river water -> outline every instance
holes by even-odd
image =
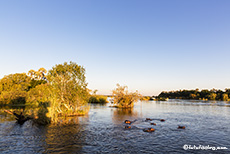
[[[230,153],[230,104],[227,102],[219,102],[179,100],[171,100],[167,101],[160,101],[138,102],[132,110],[112,108],[108,105],[104,106],[98,105],[91,105],[90,113],[86,116],[74,118],[74,124],[62,126],[53,125],[45,126],[37,126],[28,121],[22,126],[16,124],[14,119],[9,115],[4,114],[0,111],[0,153],[76,153],[164,153]],[[222,150],[211,150],[193,149],[183,150],[184,145],[200,147],[208,146],[217,148],[222,147],[229,148]],[[125,120],[137,120],[130,125],[131,129],[125,129]],[[151,127],[154,128],[155,132],[144,132],[143,129]],[[155,125],[150,125],[150,121],[146,121],[146,118],[152,118]],[[185,129],[177,129],[178,125],[185,126]],[[165,122],[162,122],[158,119],[165,119]]]

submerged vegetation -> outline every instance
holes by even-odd
[[[173,99],[186,99],[203,100],[215,100],[230,101],[230,89],[225,89],[225,91],[215,89],[209,90],[202,90],[197,89],[193,90],[185,90],[173,91],[165,92],[165,91],[160,93],[158,97]]]
[[[113,89],[113,99],[114,97],[113,103],[117,106],[115,107],[124,108],[130,108],[134,106],[134,103],[138,101],[141,97],[141,96],[137,91],[133,93],[132,92],[128,92],[128,87],[126,86],[121,86],[118,84],[117,83],[117,87],[114,91]]]

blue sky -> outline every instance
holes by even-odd
[[[193,89],[197,88],[202,89],[210,89],[214,88],[221,89],[230,88],[230,72],[229,68],[230,64],[230,0],[194,0],[190,1],[180,0],[100,0],[63,1],[55,0],[44,1],[14,0],[8,1],[0,0],[0,51],[1,55],[0,66],[0,78],[11,73],[22,72],[27,72],[31,69],[38,70],[41,66],[49,70],[56,64],[72,61],[84,66],[86,69],[86,76],[89,89],[99,89],[98,94],[111,94],[117,83],[128,86],[131,91],[137,90],[144,95],[156,95],[165,90]]]

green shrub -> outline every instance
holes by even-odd
[[[127,87],[128,86],[121,86],[118,84],[117,83],[117,88],[114,90],[113,91],[114,104],[118,106],[116,107],[125,108],[129,108],[133,107],[135,102],[137,102],[141,97],[141,96],[137,91],[133,93],[132,92],[128,92]]]
[[[107,98],[106,96],[96,95],[94,95],[89,98],[89,103],[101,104],[105,104],[108,103]]]

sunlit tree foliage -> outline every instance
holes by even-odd
[[[222,95],[222,100],[225,101],[229,101],[228,93],[227,95],[226,93]]]
[[[88,103],[89,93],[87,87],[86,79],[85,74],[85,69],[81,66],[73,62],[70,62],[69,64],[65,62],[64,64],[59,64],[55,66],[50,70],[49,71],[47,77],[48,83],[52,88],[52,98],[51,105],[52,113],[67,116],[67,115],[82,114],[86,113],[87,103]]]
[[[126,86],[121,86],[118,84],[117,83],[117,88],[114,90],[113,91],[114,104],[118,105],[117,106],[117,107],[124,108],[129,108],[134,106],[134,103],[138,101],[139,100],[141,96],[140,95],[137,91],[133,93],[132,92],[128,92],[128,87]]]
[[[3,104],[25,104],[25,100],[27,91],[29,90],[31,78],[29,77],[24,73],[17,73],[15,74],[11,74],[4,77],[0,80],[0,103]]]

